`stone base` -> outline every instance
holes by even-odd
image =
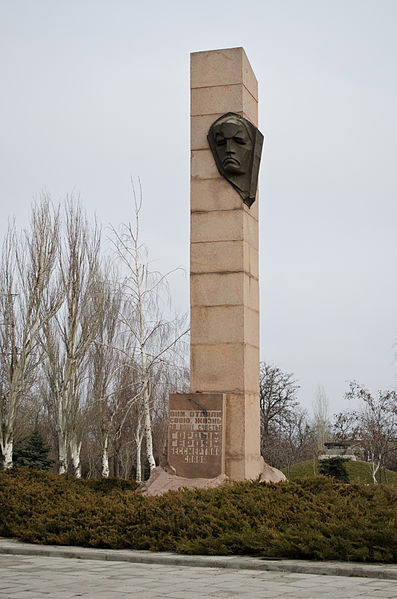
[[[226,483],[231,481],[226,475],[222,474],[214,478],[190,478],[177,476],[168,472],[163,467],[156,467],[153,471],[150,477],[146,482],[142,483],[139,489],[143,495],[150,496],[161,495],[170,490],[191,489],[193,488],[202,489],[216,488]],[[275,483],[287,480],[283,473],[277,469],[270,466],[263,461],[263,470],[260,476],[260,482],[270,482]]]
[[[222,474],[214,478],[190,478],[178,476],[171,474],[161,467],[158,467],[153,470],[149,479],[141,485],[140,490],[142,494],[148,496],[161,495],[166,492],[172,490],[178,490],[184,488],[202,488],[202,489],[218,487],[228,481],[227,475]]]
[[[279,470],[268,465],[261,457],[263,464],[262,471],[260,477],[260,481],[263,482],[275,483],[282,482],[287,480],[286,476]]]

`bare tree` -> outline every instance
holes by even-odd
[[[139,407],[139,414],[136,439],[140,449],[142,442],[141,430],[145,440],[146,457],[151,472],[156,466],[153,448],[152,426],[151,422],[152,388],[154,373],[159,364],[168,358],[171,351],[175,351],[178,342],[188,331],[182,329],[182,320],[178,318],[169,318],[165,316],[166,308],[162,303],[167,291],[167,278],[170,273],[164,275],[150,270],[147,250],[140,240],[139,220],[142,207],[142,191],[137,195],[134,188],[134,210],[135,222],[122,227],[121,232],[114,231],[114,242],[117,254],[123,265],[126,273],[123,285],[127,308],[121,316],[123,324],[134,338],[134,363],[136,376],[135,381],[137,388],[136,402]],[[136,455],[139,462],[140,450]],[[137,464],[137,470],[141,467]]]
[[[330,431],[329,404],[328,398],[323,387],[318,386],[313,403],[313,431],[315,436],[317,448],[317,453],[320,453],[324,451],[324,444],[330,435]]]
[[[135,467],[136,473],[135,477],[137,482],[141,482],[143,474],[142,461],[142,446],[145,432],[144,425],[145,413],[144,398],[139,394],[137,397],[138,401],[135,402],[134,407],[135,426],[134,430],[134,434],[136,457]],[[153,460],[154,462],[154,455]]]
[[[65,237],[60,247],[59,258],[59,286],[63,293],[64,301],[61,309],[52,320],[48,320],[43,328],[42,347],[46,354],[45,370],[50,390],[50,406],[55,418],[58,441],[59,473],[65,473],[68,468],[68,456],[70,455],[75,475],[81,477],[80,453],[83,435],[86,427],[88,404],[88,353],[97,331],[99,316],[93,299],[95,295],[99,260],[100,236],[96,227],[91,231],[79,205],[70,200],[66,203],[65,214]]]
[[[135,414],[140,401],[139,388],[135,381],[135,369],[133,359],[133,352],[129,344],[130,338],[117,346],[104,344],[102,349],[95,343],[95,354],[93,358],[93,372],[95,377],[94,388],[94,412],[99,423],[101,452],[102,476],[107,478],[110,473],[109,461],[111,457],[111,449],[113,446],[113,455],[121,452],[120,440],[123,432],[127,423],[130,429],[131,419],[135,422]],[[136,442],[140,427],[138,422],[134,429],[133,435]],[[108,358],[101,364],[103,353]],[[119,341],[126,337],[119,333]],[[111,342],[111,332],[106,341]],[[119,326],[120,320],[115,326]],[[129,353],[131,357],[127,360]]]
[[[284,428],[288,427],[288,423],[292,423],[294,418],[294,414],[299,404],[296,396],[299,386],[293,378],[292,374],[283,372],[280,368],[262,362],[260,366],[260,403],[261,425],[261,448],[263,457],[272,464],[279,467],[284,464],[285,456],[285,447]]]
[[[315,453],[316,443],[315,435],[313,429],[310,425],[308,419],[307,412],[299,406],[285,419],[280,428],[280,433],[281,445],[283,448],[283,453],[282,460],[280,465],[287,467],[288,477],[290,474],[290,469],[293,464],[304,460],[312,458]]]
[[[54,271],[58,241],[59,219],[57,212],[53,210],[48,199],[44,198],[41,203],[33,206],[30,229],[19,236],[14,225],[10,225],[3,245],[0,270],[0,371],[1,375],[0,392],[0,445],[3,456],[3,468],[11,468],[16,418],[22,402],[28,395],[34,383],[42,357],[42,353],[38,342],[41,331],[55,315],[60,305],[60,298],[57,288],[48,293],[50,281]]]
[[[155,465],[164,448],[168,411],[166,398],[169,392],[179,389],[184,366],[179,354],[183,352],[181,341],[186,332],[182,319],[171,315],[166,275],[150,270],[147,251],[139,240],[139,218],[142,202],[135,197],[135,222],[114,235],[117,256],[124,269],[122,280],[117,272],[102,269],[100,250],[100,235],[96,226],[90,226],[79,205],[70,200],[66,202],[62,219],[59,207],[54,211],[47,199],[33,210],[31,231],[20,236],[12,225],[4,243],[0,275],[0,440],[4,467],[12,466],[12,449],[18,429],[26,432],[38,418],[46,421],[43,425],[57,447],[60,473],[67,472],[71,465],[76,476],[81,476],[81,447],[90,473],[101,471],[103,476],[109,476],[112,464],[115,472],[131,472],[134,460],[138,479]]]
[[[172,356],[172,360],[161,362],[161,367],[157,369],[155,380],[152,389],[152,421],[154,444],[154,454],[160,464],[165,455],[167,444],[169,417],[168,409],[169,405],[168,398],[170,393],[180,392],[185,393],[189,391],[190,381],[189,370],[185,361],[188,355],[182,352]]]
[[[372,465],[372,471],[373,483],[377,482],[376,475],[380,467],[384,465],[386,456],[390,453],[396,451],[397,431],[397,393],[393,391],[381,391],[375,396],[364,387],[356,382],[351,382],[345,397],[350,400],[359,400],[361,404],[358,410],[351,413],[350,429],[353,436],[357,438],[361,447],[366,451],[368,458]]]
[[[120,322],[119,317],[121,302],[121,295],[117,285],[111,284],[111,279],[116,280],[116,275],[110,276],[109,270],[99,278],[95,286],[94,299],[95,309],[98,319],[97,332],[90,350],[90,385],[93,397],[93,411],[97,418],[99,426],[100,436],[102,471],[102,476],[109,477],[109,446],[116,416],[120,405],[117,384],[119,380],[117,374],[122,366],[119,362],[120,355],[116,347],[120,333]]]
[[[299,387],[291,374],[283,372],[280,368],[262,362],[260,366],[260,399],[261,421],[263,435],[267,436],[271,423],[281,423],[287,416],[291,414],[298,404],[296,394]]]

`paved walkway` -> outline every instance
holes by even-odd
[[[235,598],[256,599],[286,598],[291,599],[355,599],[397,598],[397,582],[391,580],[355,577],[327,576],[286,572],[267,572],[242,569],[232,569],[131,563],[125,562],[1,554],[0,559],[0,599],[66,599],[80,597],[87,599],[119,599],[131,597],[139,599],[228,599]]]
[[[141,551],[86,549],[88,548],[32,545],[9,539],[0,538],[0,599],[63,599],[76,597],[106,599],[134,597],[138,599],[224,599],[231,598],[260,599],[282,598],[297,599],[373,599],[380,598],[397,599],[397,565],[356,564],[339,562],[314,562],[298,560],[283,560],[265,561],[252,557],[189,556]]]

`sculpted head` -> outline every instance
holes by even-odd
[[[230,116],[219,121],[213,128],[212,132],[214,137],[216,151],[224,171],[231,174],[245,174],[249,168],[253,142],[251,133],[242,119],[234,116]]]
[[[220,174],[233,186],[249,207],[255,200],[263,137],[256,127],[245,118],[235,113],[227,113],[213,123],[208,134],[208,140]]]

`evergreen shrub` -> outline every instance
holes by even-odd
[[[68,475],[55,475],[27,469],[15,469],[0,473],[0,535],[18,538],[26,542],[97,547],[142,549],[197,554],[242,554],[300,559],[397,562],[397,488],[390,485],[342,484],[326,476],[274,484],[251,482],[230,483],[216,489],[173,491],[158,497],[144,497],[135,490],[136,482],[114,480],[82,481]]]
[[[47,457],[50,449],[50,446],[45,443],[41,434],[36,429],[27,440],[26,440],[20,445],[15,448],[13,454],[13,463],[15,467],[27,467],[39,470],[46,471],[50,470],[55,461]]]
[[[332,477],[336,480],[340,482],[349,483],[349,476],[345,464],[350,460],[345,458],[339,457],[332,457],[320,460],[319,461],[319,473],[328,476]]]

